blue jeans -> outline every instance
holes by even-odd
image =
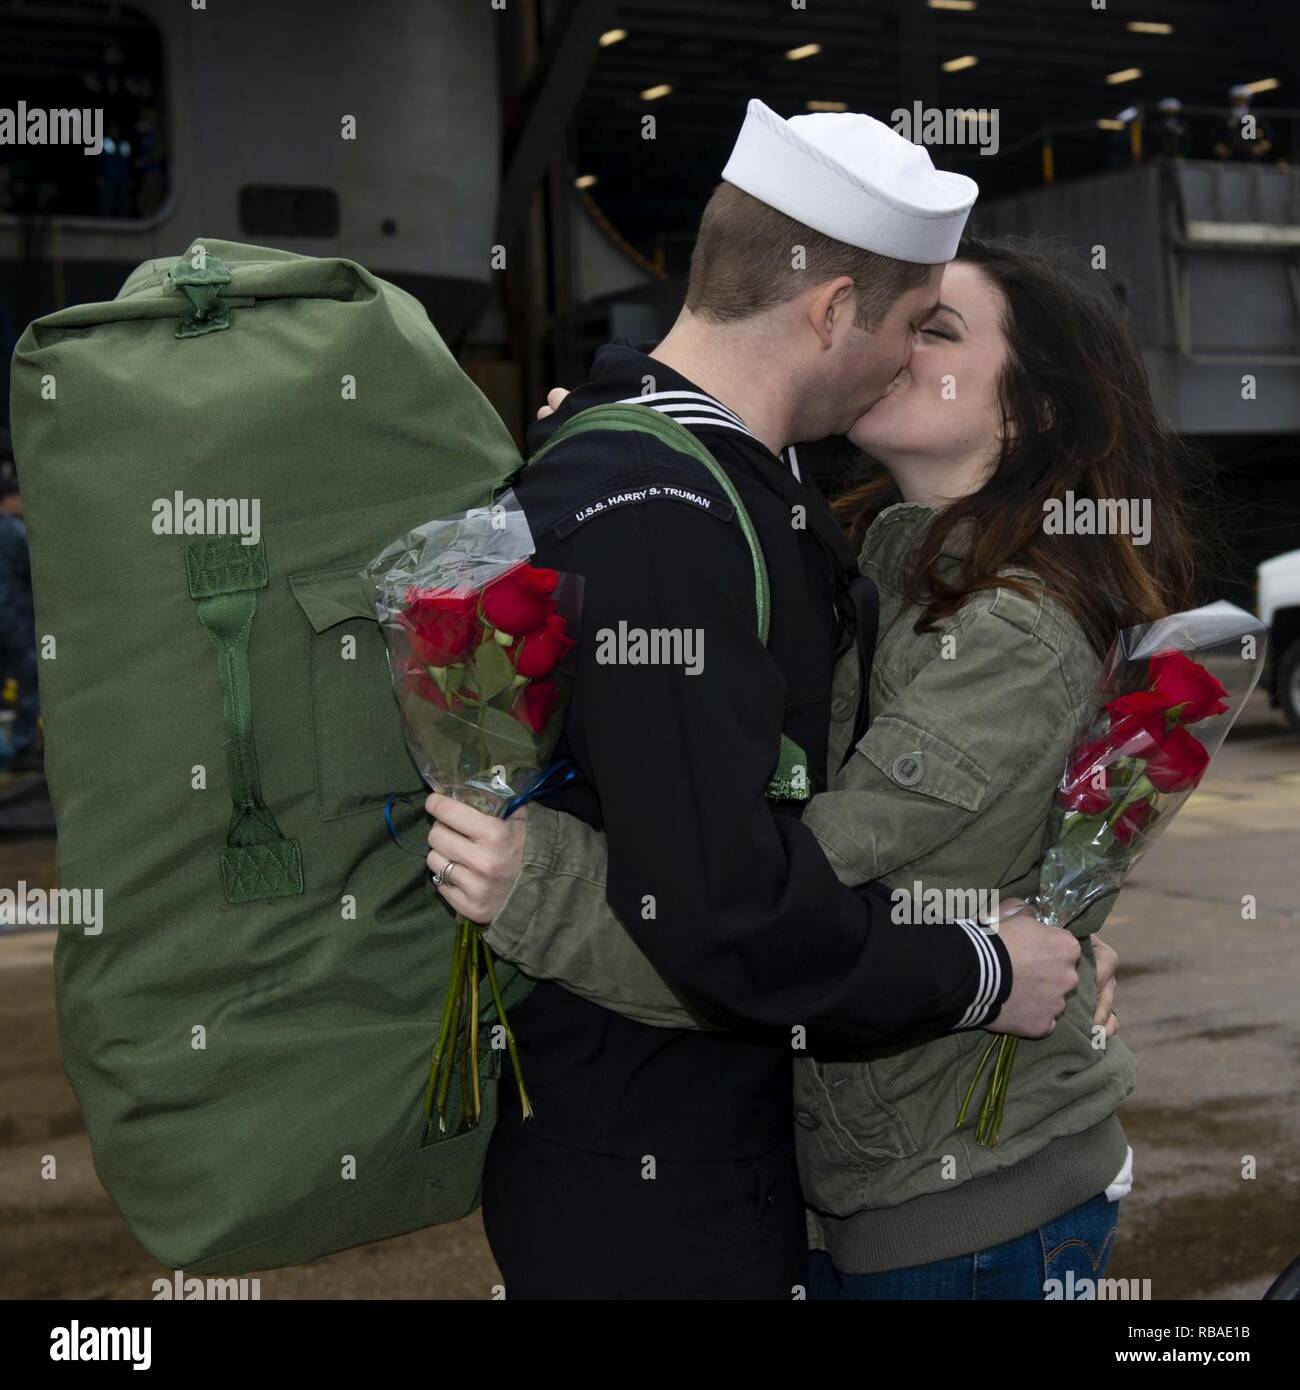
[[[872,1274],[844,1274],[835,1269],[825,1251],[810,1252],[809,1299],[822,1300],[1044,1300],[1048,1280],[1059,1280],[1063,1290],[1078,1289],[1080,1279],[1098,1280],[1104,1276],[1113,1248],[1121,1202],[1109,1202],[1102,1193],[1041,1227],[996,1247],[923,1265]],[[1056,1298],[1068,1297],[1066,1292],[1057,1291]],[[1068,1281],[1068,1272],[1073,1271],[1073,1285]]]

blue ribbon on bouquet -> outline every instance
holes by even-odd
[[[570,759],[561,759],[553,762],[541,775],[531,788],[507,801],[501,819],[507,819],[519,808],[543,794],[554,791],[574,780],[578,772],[577,764]],[[421,841],[419,849],[415,847],[417,843],[403,837],[393,822],[392,807],[399,803],[412,807],[416,804],[407,796],[394,795],[388,798],[384,806],[384,817],[386,826],[393,841],[406,852],[415,854],[422,858],[427,856],[427,842]]]

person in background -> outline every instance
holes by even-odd
[[[109,122],[99,161],[97,181],[99,215],[108,218],[131,218],[134,214],[132,180],[132,156],[131,145],[117,122]]]
[[[1152,121],[1148,138],[1150,151],[1156,158],[1182,158],[1188,154],[1189,142],[1187,125],[1182,115],[1182,103],[1177,97],[1165,97],[1159,101],[1155,117]]]
[[[27,539],[21,493],[15,479],[0,479],[0,690],[10,677],[16,681],[18,694],[9,767],[13,772],[39,769],[43,763],[38,746],[39,708],[33,602]]]
[[[1230,88],[1231,107],[1212,150],[1216,158],[1238,161],[1261,161],[1272,158],[1274,150],[1270,128],[1250,111],[1252,92],[1248,86],[1240,84]]]

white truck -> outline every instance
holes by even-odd
[[[1291,728],[1300,735],[1300,550],[1292,550],[1265,561],[1257,567],[1257,614],[1268,627],[1270,653],[1266,678],[1274,705],[1282,710]]]

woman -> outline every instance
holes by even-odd
[[[1160,421],[1122,311],[1103,281],[1044,248],[969,239],[943,278],[942,305],[917,332],[911,358],[885,397],[856,423],[849,438],[884,468],[838,501],[838,516],[861,547],[860,566],[880,587],[880,635],[870,684],[871,725],[841,767],[856,701],[856,660],[851,652],[837,672],[831,740],[832,789],[808,802],[804,815],[843,882],[883,881],[920,903],[935,890],[994,889],[1007,896],[1033,893],[1056,783],[1091,695],[1101,659],[1118,631],[1193,603],[1182,446]],[[1039,1298],[1059,1295],[1052,1281],[1104,1275],[1132,1159],[1115,1112],[1136,1081],[1132,1053],[1093,1022],[1110,1011],[1098,994],[1094,952],[1085,945],[1078,990],[1050,1036],[1021,1046],[997,1146],[981,1147],[955,1114],[987,1040],[977,1029],[866,1055],[799,1060],[794,1108],[801,1179],[809,1210],[813,1296],[831,1298]],[[700,1027],[611,921],[596,950],[554,950],[565,931],[601,910],[604,839],[582,823],[534,803],[524,824],[498,825],[434,796],[431,837],[430,866],[461,865],[444,893],[453,908],[493,925],[487,939],[520,965],[647,1023]],[[1152,502],[1157,514],[1142,536],[1055,533],[1046,515],[1110,498]],[[1098,927],[1111,902],[1095,905],[1073,928],[1082,936]],[[558,977],[543,959],[570,963]]]

